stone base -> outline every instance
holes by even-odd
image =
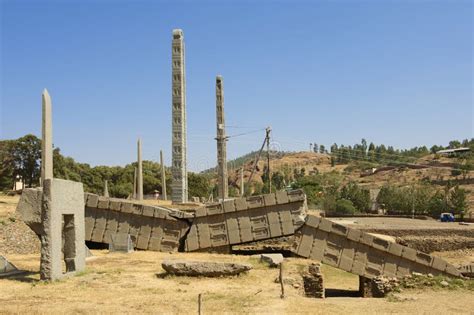
[[[324,286],[323,277],[320,271],[320,264],[312,263],[308,268],[308,273],[304,274],[303,277],[304,291],[306,296],[308,297],[321,298],[325,298],[325,291]]]
[[[395,279],[391,279],[384,277],[377,277],[373,279],[367,278],[359,275],[359,293],[361,297],[368,297],[380,298],[384,297],[390,292],[398,285],[398,281]]]

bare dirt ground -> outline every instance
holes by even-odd
[[[96,257],[88,261],[86,271],[76,276],[54,283],[38,282],[39,258],[38,254],[22,255],[9,255],[10,260],[22,269],[29,270],[32,274],[14,279],[0,279],[0,313],[121,313],[126,312],[149,313],[172,313],[187,314],[197,312],[197,298],[199,293],[203,293],[203,313],[216,314],[230,313],[301,314],[442,314],[450,313],[470,314],[474,308],[473,292],[465,289],[450,290],[446,289],[409,289],[385,299],[371,299],[354,297],[358,286],[358,277],[327,266],[323,268],[328,297],[323,300],[303,297],[300,272],[309,264],[309,260],[294,258],[287,259],[285,265],[285,277],[293,278],[296,285],[285,284],[286,298],[280,299],[280,285],[274,282],[278,275],[278,269],[271,269],[250,256],[225,255],[201,253],[165,253],[140,251],[129,254],[109,254],[104,250],[92,252]],[[161,277],[162,273],[161,262],[165,259],[180,259],[243,262],[252,264],[255,268],[247,274],[230,278],[217,278]]]

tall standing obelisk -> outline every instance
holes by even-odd
[[[186,129],[186,93],[185,70],[185,48],[183,31],[180,29],[174,29],[172,43],[172,181],[171,185],[172,189],[172,201],[178,203],[188,202],[187,160]]]
[[[217,142],[217,149],[218,171],[218,193],[221,200],[228,198],[228,176],[227,172],[226,149],[226,142],[227,140],[225,130],[224,102],[223,78],[219,74],[216,78],[216,114],[217,134],[216,138]]]
[[[141,141],[142,140],[138,139],[137,144],[137,200],[141,201],[142,199],[143,201],[143,178],[142,157],[142,152]]]
[[[168,199],[167,197],[166,180],[166,176],[164,162],[163,154],[162,150],[160,150],[160,154],[161,172],[162,192],[162,200],[166,200]]]
[[[53,179],[53,155],[52,132],[52,107],[51,98],[47,90],[45,88],[42,94],[42,128],[41,161],[41,185],[43,185],[45,179]]]

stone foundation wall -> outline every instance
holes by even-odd
[[[304,274],[303,276],[304,292],[307,297],[320,298],[325,298],[325,294],[324,283],[322,274],[320,270],[320,263],[312,263],[308,268],[308,273]]]

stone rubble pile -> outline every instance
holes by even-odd
[[[400,285],[400,281],[395,277],[390,277],[378,276],[372,279],[360,276],[359,281],[359,292],[361,297],[373,297],[377,298],[384,297],[389,293],[393,291]]]
[[[308,268],[308,273],[305,273],[303,276],[304,291],[306,296],[308,297],[321,298],[325,298],[325,292],[323,278],[320,268],[322,266],[318,263],[311,263]]]

